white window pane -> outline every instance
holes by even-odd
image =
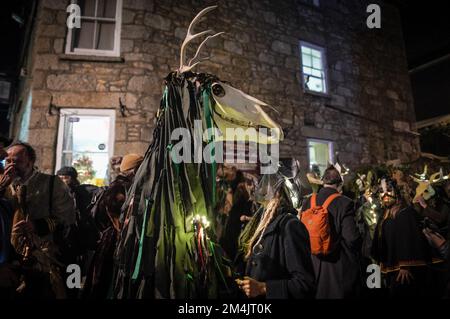
[[[302,53],[309,54],[310,56],[311,52],[311,49],[307,47],[303,46],[302,47]]]
[[[314,57],[321,58],[322,55],[320,51],[318,50],[312,49],[312,56]]]
[[[327,142],[316,142],[310,141],[308,142],[309,150],[309,158],[310,168],[311,168],[315,165],[316,165],[320,168],[321,174],[323,174],[328,165],[328,164],[331,160],[330,156],[330,152],[329,143]]]
[[[312,65],[312,57],[310,55],[304,54],[302,56],[302,61],[304,66],[306,66],[311,67]]]
[[[114,38],[115,24],[113,23],[98,23],[97,26],[98,37],[97,38],[97,44],[96,49],[101,50],[113,50],[114,48]]]
[[[70,166],[68,167],[72,166],[73,162],[73,154],[71,153],[64,153],[62,157],[61,167]]]
[[[81,116],[78,121],[73,124],[74,128],[73,129],[74,143],[73,152],[108,152],[109,127],[110,123],[110,118],[106,117]],[[104,144],[104,149],[99,147],[100,144]]]
[[[319,70],[317,70],[313,69],[311,75],[315,77],[322,78],[322,72]]]
[[[81,28],[75,28],[74,35],[75,35],[74,40],[74,48],[91,49],[93,48],[94,25],[94,22],[86,21],[81,20]]]
[[[115,18],[116,14],[116,0],[98,0],[97,17]]]
[[[94,17],[95,15],[95,4],[96,0],[79,0],[79,2],[78,3],[81,9],[81,15],[84,16]]]
[[[307,67],[303,67],[303,73],[306,75],[311,75],[313,70],[311,68]]]
[[[313,77],[309,77],[308,85],[308,89],[317,92],[324,92],[323,83],[322,79],[320,79]]]
[[[317,58],[314,58],[312,59],[313,63],[312,64],[313,68],[318,69],[320,69],[321,71],[322,67],[322,63],[321,60]]]

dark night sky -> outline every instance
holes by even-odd
[[[416,68],[428,63],[444,57],[450,55],[450,10],[447,9],[446,1],[408,1],[396,1],[401,11],[406,50],[410,69]],[[450,57],[441,62],[411,73],[411,82],[415,101],[416,115],[418,121],[442,115],[450,114]]]
[[[15,71],[20,52],[21,35],[25,27],[21,27],[16,21],[11,18],[12,12],[13,12],[20,16],[24,17],[25,15],[22,8],[22,3],[28,2],[24,0],[7,0],[0,3],[0,37],[2,45],[2,50],[0,50],[0,73],[6,73],[11,76]]]
[[[410,69],[417,67],[446,55],[450,54],[450,11],[446,7],[446,1],[438,0],[430,1],[392,0],[400,9],[403,25],[406,48]],[[412,74],[411,77],[414,96],[416,104],[416,111],[417,119],[420,120],[450,113],[450,60],[448,57],[445,61]],[[20,51],[21,35],[24,28],[11,18],[11,11],[23,16],[21,9],[23,3],[30,3],[26,0],[0,1],[0,40],[3,45],[0,51],[0,74],[5,73],[13,76],[17,71],[16,66]],[[4,126],[1,118],[4,113],[0,113],[0,125]]]

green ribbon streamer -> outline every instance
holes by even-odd
[[[217,260],[215,252],[214,243],[210,240],[209,239],[211,253],[213,256],[214,261],[217,269],[224,284],[228,292],[229,289],[224,276],[222,272],[219,264]]]
[[[204,90],[202,96],[203,94],[204,118],[205,118],[208,131],[208,144],[215,141],[213,121],[211,101],[210,99],[211,93],[211,87],[207,86]],[[211,164],[212,188],[212,203],[214,208],[216,201],[216,171],[215,148],[215,144],[211,149],[211,157],[213,160]]]
[[[142,256],[143,245],[144,241],[145,233],[145,227],[147,222],[147,218],[148,206],[149,200],[145,198],[145,209],[144,218],[141,231],[141,237],[139,243],[139,248],[138,255],[134,271],[132,277],[133,280],[136,280],[138,278]]]

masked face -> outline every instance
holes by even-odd
[[[380,195],[380,199],[383,206],[383,207],[388,208],[392,207],[397,201],[398,199],[398,195],[392,185],[385,185],[382,189]]]
[[[414,200],[414,202],[418,202],[417,201],[421,196],[426,201],[430,199],[435,195],[435,191],[431,185],[429,183],[425,182],[420,182],[416,189],[416,194]]]
[[[424,199],[427,200],[431,199],[435,194],[435,190],[432,188],[434,187],[428,186],[426,190],[424,191],[423,196]]]

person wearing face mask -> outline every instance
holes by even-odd
[[[435,174],[430,177],[430,181],[424,181],[416,180],[419,184],[416,191],[416,194],[413,200],[416,209],[423,218],[428,218],[438,228],[440,232],[445,238],[448,232],[448,225],[450,217],[450,207],[447,195],[445,192],[445,188],[441,185],[445,180],[441,170],[441,172],[438,178]]]
[[[313,298],[315,294],[315,280],[313,267],[310,256],[311,252],[308,232],[305,226],[298,220],[292,197],[290,195],[289,186],[292,182],[292,177],[278,173],[271,175],[264,175],[259,183],[256,196],[259,202],[263,204],[263,208],[260,212],[261,215],[251,236],[245,245],[246,275],[241,279],[237,279],[236,283],[248,298],[285,299],[300,299]]]
[[[426,240],[419,227],[415,210],[406,204],[395,181],[390,179],[382,179],[381,186],[380,198],[383,208],[383,214],[381,219],[376,228],[372,248],[372,257],[380,266],[385,282],[389,297],[394,298],[427,296],[426,284],[427,274],[427,267],[431,262],[430,250],[428,249]]]

